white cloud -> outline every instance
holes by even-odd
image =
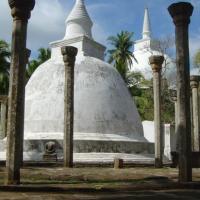
[[[12,18],[10,14],[10,9],[8,5],[8,1],[6,0],[1,0],[0,3],[1,12],[0,13],[0,38],[6,40],[6,41],[10,41],[11,39],[12,21]]]
[[[64,10],[61,4],[58,0],[37,0],[36,3],[35,7],[31,14],[31,18],[29,21],[28,28],[27,43],[27,47],[31,49],[34,53],[38,48],[43,47],[47,47],[49,43],[55,40],[61,39],[64,37],[65,27],[65,23],[64,23],[66,16],[67,12],[66,9]],[[12,24],[12,18],[10,14],[10,9],[8,5],[8,1],[6,0],[1,0],[0,3],[1,10],[0,15],[0,23],[1,27],[0,32],[0,38],[6,40],[10,43],[11,42]]]
[[[190,56],[193,57],[197,50],[200,49],[200,28],[199,28],[196,33],[191,34],[190,41],[189,39],[190,45]]]
[[[37,2],[35,7],[32,13],[32,16],[30,20],[28,32],[28,46],[29,46],[34,49],[40,47],[47,46],[48,43],[62,38],[64,35],[65,29],[65,25],[64,21],[66,16],[66,11],[64,11],[62,6],[58,0],[51,0],[51,2],[48,1],[50,0],[38,0],[40,1],[35,1]]]
[[[87,5],[87,10],[91,19],[93,22],[93,30],[92,28],[93,36],[94,40],[104,45],[106,45],[106,41],[109,35],[110,35],[109,31],[105,29],[106,23],[106,19],[104,19],[103,14],[105,12],[110,12],[110,10],[112,10],[113,6],[114,5],[109,3],[109,2],[107,3],[93,3],[89,5]]]
[[[70,11],[68,7],[63,8],[63,6],[59,0],[44,0],[38,0],[33,11],[32,11],[28,26],[27,47],[31,49],[34,55],[38,48],[43,47],[48,47],[49,42],[56,40],[62,39],[64,37],[65,29],[65,20]],[[2,28],[0,30],[0,39],[4,39],[10,43],[11,42],[12,24],[12,18],[10,14],[10,9],[7,0],[1,0],[0,3],[1,10],[0,15],[0,24]],[[106,8],[107,4],[93,4],[88,7],[89,13],[94,16],[92,20],[94,21],[93,32],[94,39],[99,42],[105,44],[106,42],[107,34],[102,27],[98,22],[96,23],[95,17],[95,13],[101,8]]]
[[[195,7],[200,7],[200,1],[198,0],[191,0],[192,5]]]
[[[198,68],[192,68],[190,71],[190,75],[200,75],[200,73],[198,72],[200,72]]]

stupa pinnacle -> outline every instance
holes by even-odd
[[[175,76],[176,76],[174,63],[173,62],[171,58],[166,54],[163,55],[160,48],[157,44],[156,41],[160,41],[152,37],[152,32],[149,13],[148,8],[145,8],[144,15],[143,27],[142,32],[142,38],[138,40],[135,41],[134,47],[134,51],[133,53],[138,62],[136,62],[133,58],[133,63],[130,70],[134,71],[142,73],[142,74],[145,78],[146,79],[150,80],[152,77],[152,72],[151,68],[149,64],[149,57],[153,55],[162,55],[165,57],[166,63],[168,63],[166,68],[165,71],[165,78],[167,78],[169,86],[173,86],[175,83]]]
[[[151,36],[151,27],[150,23],[149,16],[148,8],[145,8],[144,20],[143,25],[143,34],[142,32],[143,39],[150,38]]]
[[[74,38],[75,37],[82,36],[86,36],[91,39],[92,39],[92,31],[91,31],[93,24],[92,20],[90,18],[85,6],[84,1],[85,0],[76,0],[75,6],[73,8],[71,12],[66,20],[66,33],[64,39]]]

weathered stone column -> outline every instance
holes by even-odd
[[[9,90],[8,113],[8,117],[7,140],[7,148],[6,169],[7,175],[6,180],[6,184],[20,184],[20,176],[21,154],[22,138],[24,122],[24,103],[25,83],[25,79],[26,55],[26,48],[27,28],[28,20],[30,17],[31,11],[34,7],[35,3],[35,0],[8,0],[11,9],[11,13],[13,17],[13,24],[11,56],[11,60],[10,83]]]
[[[175,131],[176,133],[178,122],[178,113],[177,98],[177,91],[176,90],[172,90],[170,95],[171,97],[171,99],[174,104],[175,118]]]
[[[192,91],[190,91],[190,112],[191,126],[191,151],[194,151],[194,144],[193,146],[194,142],[194,134],[193,119],[193,111],[192,107],[193,109],[192,103],[193,105],[192,100]]]
[[[162,64],[164,60],[164,57],[162,56],[151,56],[149,59],[149,61],[153,71],[153,81],[154,99],[154,120],[155,138],[155,167],[162,167],[163,163],[163,147],[164,149],[163,142],[163,136],[161,124],[161,74]]]
[[[193,11],[193,7],[190,3],[184,2],[176,3],[169,6],[168,10],[173,19],[175,25],[176,41],[176,54],[177,76],[177,97],[179,116],[178,132],[179,148],[178,153],[179,151],[179,181],[183,182],[192,181],[191,153],[191,132],[190,109],[190,91],[189,68],[190,70],[189,63],[189,53],[188,32],[188,28],[190,21],[190,17]]]
[[[6,137],[6,133],[7,121],[7,98],[9,98],[5,95],[1,95],[0,98],[0,139],[2,139]]]
[[[74,115],[74,75],[75,59],[78,51],[77,48],[70,46],[65,46],[67,47],[62,47],[61,50],[63,56],[63,60],[65,65],[65,79],[64,100],[64,136],[63,147],[64,163],[64,167],[73,167],[73,135]]]
[[[200,134],[199,119],[199,105],[198,88],[199,84],[200,76],[190,76],[190,84],[192,91],[192,102],[193,118],[193,136],[193,147],[194,151],[200,151],[200,137],[199,132]]]
[[[176,141],[174,143],[176,147],[176,151],[178,148],[177,138],[178,124],[178,115],[179,117],[178,112],[177,97],[177,91],[176,90],[172,90],[171,93],[171,100],[172,100],[174,104],[175,118],[175,135]]]

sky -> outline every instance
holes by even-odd
[[[143,24],[144,10],[147,6],[149,10],[152,32],[152,36],[155,38],[162,38],[170,36],[174,36],[174,26],[167,10],[169,5],[179,1],[173,0],[84,0],[89,14],[94,24],[93,27],[93,38],[106,46],[108,46],[107,38],[112,35],[115,35],[122,30],[126,30],[134,33],[133,39],[136,40],[141,39],[142,26]],[[27,48],[31,49],[32,53],[31,58],[35,58],[37,55],[37,49],[41,47],[48,47],[49,43],[53,41],[63,39],[65,32],[65,20],[67,17],[75,2],[75,0],[36,0],[36,5],[32,13],[31,18],[29,21],[27,41]],[[189,39],[190,41],[190,55],[193,56],[196,50],[200,48],[200,0],[188,0],[194,7],[194,11],[191,19]],[[12,18],[10,14],[10,9],[8,5],[8,0],[0,0],[0,38],[5,40],[10,43],[11,42],[12,22]]]

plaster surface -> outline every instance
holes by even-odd
[[[85,57],[83,61],[75,66],[75,91],[74,102],[75,100],[74,126],[75,132],[82,133],[89,133],[88,138],[93,133],[111,134],[128,137],[125,139],[132,139],[140,141],[146,141],[143,135],[143,130],[140,118],[132,99],[121,77],[112,66],[98,59],[90,57]],[[64,102],[64,64],[61,62],[55,64],[53,60],[49,60],[38,68],[31,78],[26,87],[25,124],[25,138],[32,133],[36,133],[41,132],[45,133],[52,132],[63,132]]]

